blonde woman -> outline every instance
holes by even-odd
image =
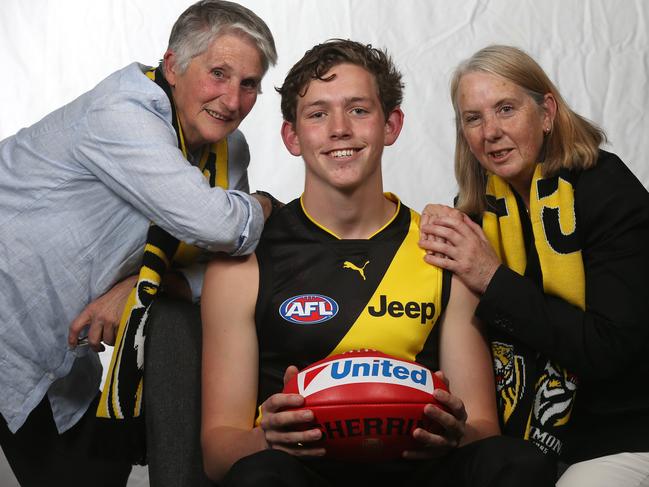
[[[457,131],[455,165],[459,191],[456,210],[429,204],[421,244],[428,252],[428,263],[450,270],[481,298],[475,314],[488,325],[495,367],[501,423],[505,434],[527,438],[544,451],[572,465],[558,483],[563,487],[576,485],[603,486],[649,485],[649,363],[646,358],[649,351],[649,286],[645,283],[649,268],[649,193],[617,156],[599,148],[605,137],[603,131],[570,109],[541,67],[523,51],[510,46],[491,46],[478,51],[455,70],[451,88]]]

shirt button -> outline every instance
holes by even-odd
[[[48,379],[52,380],[52,382],[56,378],[54,374],[50,372],[50,373],[47,374]]]

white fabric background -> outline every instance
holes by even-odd
[[[280,85],[287,70],[311,46],[332,37],[348,38],[387,48],[402,71],[406,85],[403,109],[406,115],[405,127],[397,144],[387,149],[384,159],[385,189],[397,193],[405,203],[419,210],[429,201],[450,203],[456,191],[452,168],[454,121],[448,93],[449,75],[457,63],[491,42],[518,45],[537,59],[574,109],[602,126],[610,137],[609,149],[619,154],[645,185],[649,187],[649,166],[644,159],[649,152],[649,34],[649,0],[341,0],[239,0],[266,20],[275,36],[280,63],[267,74],[256,106],[242,125],[250,145],[252,160],[250,174],[251,188],[268,190],[287,202],[302,191],[303,162],[289,155],[281,143],[279,97],[272,88]],[[192,0],[1,0],[0,15],[0,139],[5,138],[94,86],[101,79],[132,61],[155,65],[164,53],[172,23]],[[3,480],[0,466],[0,487],[15,485]]]

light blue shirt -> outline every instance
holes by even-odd
[[[256,245],[264,223],[260,204],[243,192],[211,188],[199,170],[186,161],[177,147],[176,134],[171,123],[171,106],[165,93],[142,73],[147,68],[134,63],[106,78],[98,86],[29,127],[0,142],[0,412],[14,433],[47,392],[59,432],[65,431],[76,423],[97,393],[101,377],[101,365],[97,354],[87,349],[68,350],[67,339],[70,324],[87,304],[127,276],[138,272],[149,223],[154,222],[179,239],[212,251],[221,251],[236,255],[250,253]],[[229,187],[247,191],[248,148],[241,132],[229,136]],[[201,283],[200,270],[187,276],[195,295]]]

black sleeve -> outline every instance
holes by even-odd
[[[584,311],[557,297],[545,294],[535,282],[501,265],[482,297],[476,313],[483,321],[509,334],[582,376],[596,379],[613,377],[635,362],[647,360],[649,331],[649,193],[617,156],[602,151],[596,167],[582,173],[576,182],[575,195],[576,214],[581,240],[586,279],[586,310]]]

